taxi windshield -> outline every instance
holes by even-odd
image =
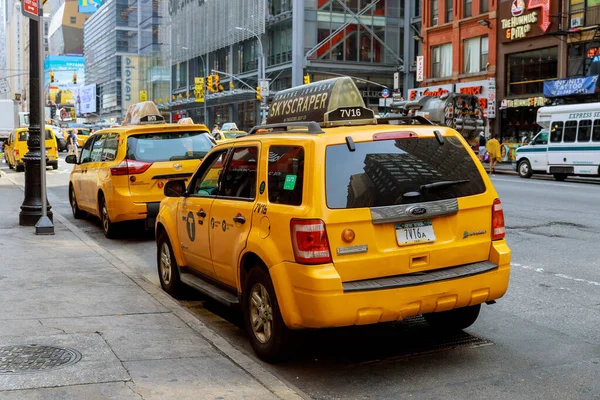
[[[29,136],[29,132],[27,131],[22,131],[24,132],[20,132],[19,135],[18,141],[27,141]],[[46,130],[46,135],[45,140],[52,140],[52,135],[50,130]]]
[[[148,162],[169,161],[192,159],[202,159],[214,145],[209,137],[208,132],[195,131],[189,132],[181,132],[164,132],[133,135],[128,138],[128,159]]]
[[[479,171],[470,155],[458,138],[447,137],[443,146],[434,138],[404,139],[356,143],[355,151],[349,151],[346,144],[328,146],[326,153],[326,190],[328,207],[334,209],[387,206],[450,199],[483,193],[486,188]]]

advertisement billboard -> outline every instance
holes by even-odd
[[[73,90],[85,82],[85,60],[83,56],[48,56],[44,62],[44,84],[47,89],[48,97],[46,102],[53,103],[58,106],[63,105],[68,105],[73,106],[75,101]]]
[[[96,113],[96,84],[91,84],[93,85],[88,85],[77,88],[74,91],[74,97],[75,103],[74,103],[76,115],[78,116],[90,113]]]
[[[103,4],[103,0],[78,0],[78,12],[80,13],[84,13],[91,14],[98,10],[102,5]]]

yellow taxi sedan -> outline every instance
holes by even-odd
[[[69,191],[69,198],[74,218],[80,218],[86,213],[100,218],[105,236],[111,238],[116,236],[119,223],[125,221],[144,220],[148,229],[153,228],[160,202],[164,198],[163,187],[171,179],[181,179],[185,181],[191,177],[205,155],[214,145],[207,128],[203,125],[166,124],[158,109],[151,101],[133,105],[128,113],[128,118],[123,126],[104,129],[94,133],[85,143],[78,157],[74,155],[68,155],[65,162],[75,164],[70,176]]]
[[[28,151],[27,141],[29,137],[29,133],[28,128],[17,128],[10,136],[5,147],[5,157],[10,169],[14,169],[18,172],[24,172],[24,165],[23,158]],[[55,133],[51,126],[46,126],[45,131],[45,146],[47,158],[47,166],[51,167],[55,170],[58,169],[58,146]]]
[[[240,137],[247,135],[247,132],[239,130],[229,130],[225,131],[221,131],[218,133],[214,135],[215,139],[218,143],[223,142],[225,142]]]

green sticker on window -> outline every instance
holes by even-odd
[[[285,190],[294,190],[297,178],[297,175],[287,175],[285,179],[285,182],[283,188]]]

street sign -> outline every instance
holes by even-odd
[[[393,81],[394,82],[393,85],[394,90],[398,90],[399,88],[399,72],[395,72],[394,74]]]
[[[416,81],[421,83],[424,79],[424,56],[417,56],[416,59],[417,63],[416,70]]]
[[[10,92],[10,86],[7,80],[8,79],[0,79],[0,94],[6,94]]]
[[[39,13],[40,9],[39,5],[38,0],[23,0],[21,9],[22,13],[24,16],[33,20],[39,21]]]
[[[265,79],[259,82],[259,85],[261,89],[261,96],[265,97],[268,96],[269,96],[269,81]]]
[[[381,97],[386,98],[388,98],[390,95],[390,91],[386,88],[384,88],[381,92]]]
[[[140,102],[144,102],[147,101],[147,90],[140,90],[139,96],[140,100]]]

